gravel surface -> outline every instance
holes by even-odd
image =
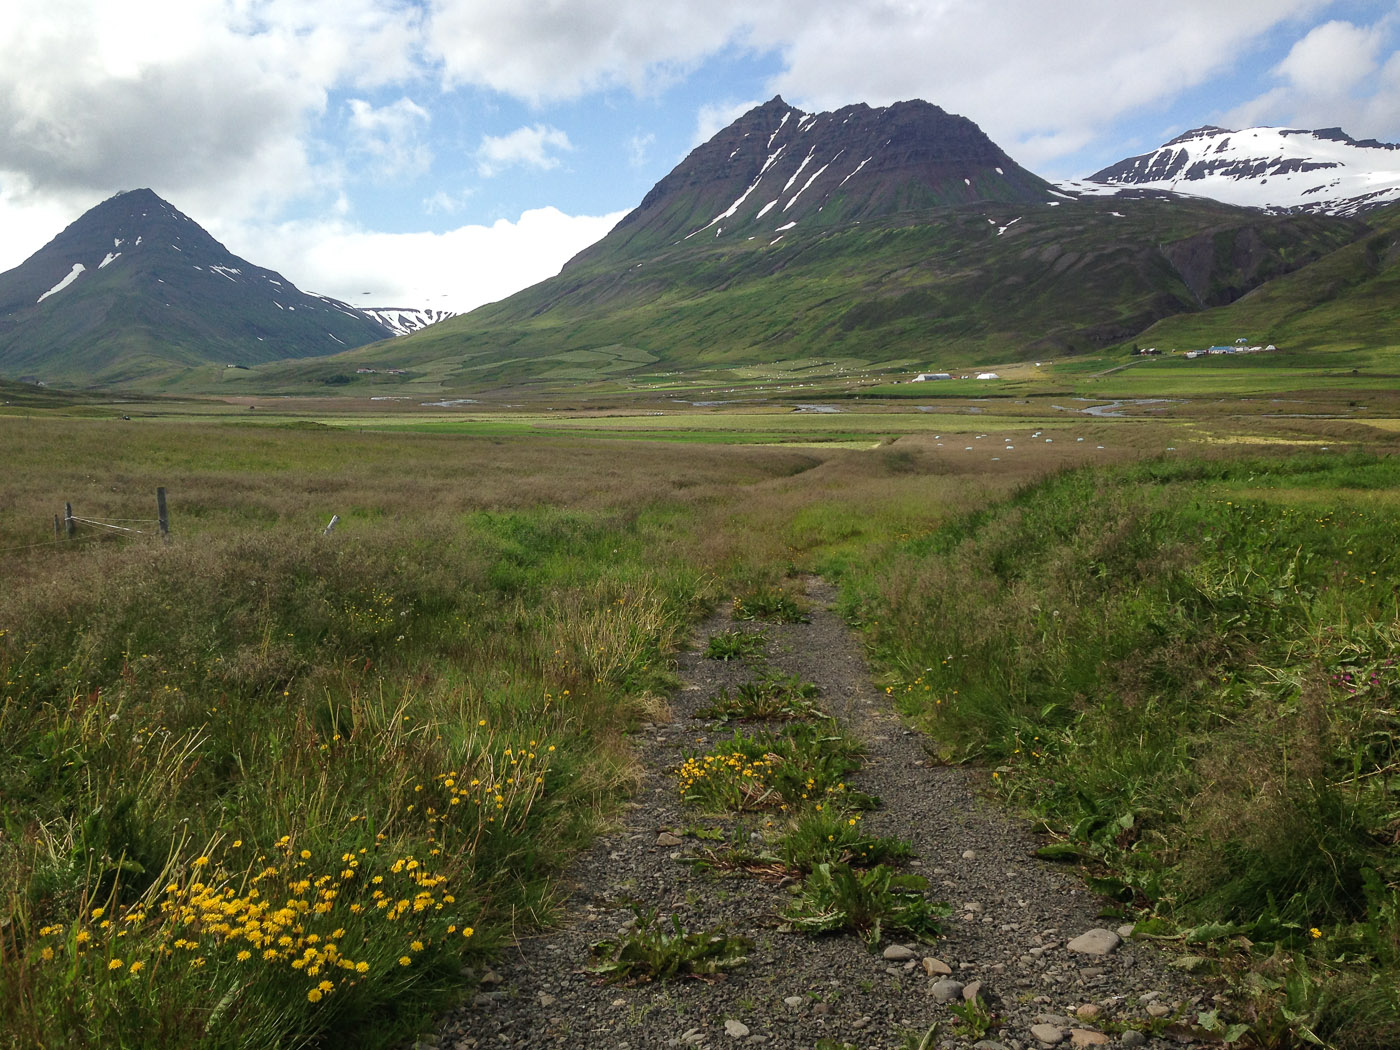
[[[617,1050],[751,1045],[790,1050],[848,1046],[868,1050],[914,1047],[937,1025],[924,1047],[1028,1050],[1048,1046],[1197,1046],[1173,1019],[1212,1005],[1208,993],[1149,945],[1105,930],[1084,942],[1076,939],[1105,925],[1098,900],[1070,873],[1035,859],[1031,833],[977,793],[974,771],[932,763],[922,737],[903,728],[872,681],[859,642],[828,606],[836,597],[827,583],[809,580],[810,623],[765,626],[768,665],[818,684],[821,705],[868,745],[867,759],[851,786],[882,798],[883,807],[865,815],[866,832],[912,841],[918,859],[906,868],[930,879],[929,895],[954,906],[943,937],[931,945],[887,940],[873,953],[855,936],[807,937],[779,932],[776,912],[790,900],[792,888],[705,870],[687,861],[713,844],[686,834],[687,829],[720,827],[743,836],[765,818],[709,818],[681,804],[674,773],[683,758],[731,735],[734,728],[693,718],[719,692],[755,677],[756,661],[715,661],[702,656],[709,635],[738,627],[724,611],[702,626],[693,651],[678,657],[679,689],[668,723],[643,725],[634,742],[647,775],[616,832],[602,837],[571,868],[571,892],[560,927],[522,941],[482,975],[473,1000],[441,1020],[437,1034],[419,1042],[441,1048],[578,1047]],[[720,926],[755,942],[747,963],[718,981],[679,979],[630,987],[607,985],[588,972],[591,946],[635,922],[634,904],[680,920],[691,930]],[[1002,1022],[979,1040],[954,1032],[958,1019],[950,1008],[970,991],[980,996]],[[1155,1021],[1158,1034],[1148,1037],[1124,1027]]]

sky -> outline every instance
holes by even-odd
[[[972,119],[1023,166],[1049,179],[1080,177],[1200,125],[1341,127],[1355,137],[1400,142],[1400,0],[1160,0],[1152,5],[1105,0],[389,0],[5,0],[0,11],[0,271],[16,266],[89,208],[121,191],[148,186],[247,260],[279,271],[299,287],[363,306],[414,306],[463,312],[554,275],[566,260],[602,236],[692,149],[746,110],[776,95],[807,112],[920,98]]]

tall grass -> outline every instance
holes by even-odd
[[[907,542],[848,576],[847,613],[864,623],[888,676],[888,690],[952,757],[984,761],[996,788],[1058,829],[1070,851],[1100,871],[1099,886],[1129,906],[1149,907],[1178,927],[1247,935],[1260,957],[1277,951],[1293,962],[1288,978],[1262,998],[1305,1019],[1294,1026],[1342,1046],[1390,1046],[1400,1033],[1400,1001],[1374,992],[1400,975],[1395,918],[1400,895],[1399,804],[1400,783],[1400,626],[1397,622],[1400,504],[1348,499],[1355,487],[1396,490],[1400,465],[1389,458],[1327,456],[1142,465],[1109,472],[1074,472],[1036,483],[1014,498]]]

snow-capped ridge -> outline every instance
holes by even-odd
[[[1079,193],[1111,193],[1118,188],[1165,191],[1208,198],[1231,204],[1279,211],[1302,210],[1347,216],[1400,199],[1400,145],[1354,139],[1339,128],[1308,130],[1277,127],[1258,127],[1235,130],[1207,125],[1185,132],[1155,150],[1114,164],[1083,179],[1060,185]]]

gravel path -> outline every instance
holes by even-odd
[[[873,954],[854,936],[809,937],[778,932],[776,913],[790,898],[792,889],[701,869],[687,861],[711,844],[684,833],[699,826],[745,834],[756,818],[710,819],[681,805],[674,773],[682,758],[732,734],[733,726],[711,725],[692,716],[719,692],[755,677],[754,661],[715,661],[702,656],[709,635],[735,627],[724,611],[702,626],[695,650],[678,658],[682,687],[674,698],[670,722],[642,726],[634,745],[647,774],[618,831],[600,838],[571,868],[572,891],[560,926],[523,941],[483,975],[475,999],[443,1019],[430,1045],[453,1048],[556,1047],[621,1049],[755,1045],[781,1050],[982,1047],[1027,1050],[1048,1046],[1197,1046],[1173,1019],[1211,1005],[1206,993],[1149,945],[1130,939],[1103,956],[1070,949],[1070,941],[1101,925],[1098,901],[1073,875],[1032,858],[1036,843],[1027,831],[977,794],[973,772],[931,763],[920,736],[903,728],[872,681],[858,641],[832,611],[833,589],[816,579],[808,581],[811,623],[765,626],[768,665],[818,684],[821,706],[867,743],[868,757],[852,786],[882,798],[884,806],[864,817],[868,832],[910,840],[918,857],[907,868],[930,878],[929,895],[955,906],[942,939],[932,944],[886,942]],[[634,902],[668,920],[673,912],[691,930],[721,926],[755,941],[747,964],[714,983],[683,979],[631,987],[607,986],[588,973],[591,944],[615,935],[634,921]],[[981,1039],[954,1031],[959,1020],[950,1007],[971,990],[1002,1020]],[[1156,1034],[1146,1036],[1125,1026],[1151,1026]]]

